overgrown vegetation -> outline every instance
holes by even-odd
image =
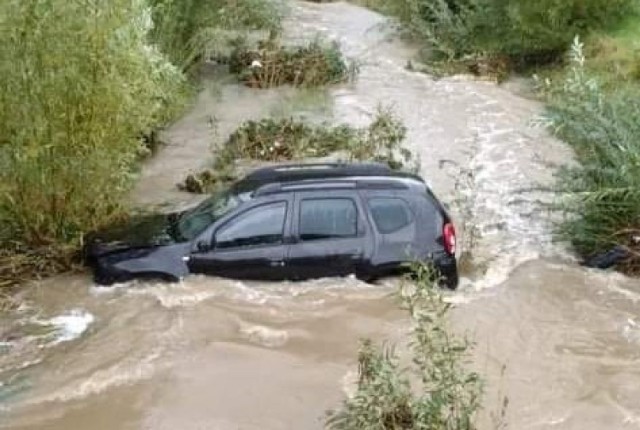
[[[498,81],[507,76],[510,71],[552,64],[552,68],[538,69],[546,79],[540,79],[549,108],[548,123],[556,134],[574,147],[579,164],[563,169],[558,182],[559,190],[565,197],[560,207],[566,216],[559,229],[560,236],[570,241],[584,258],[614,249],[626,251],[628,256],[619,267],[627,272],[640,273],[640,177],[640,96],[640,3],[636,0],[545,0],[533,2],[521,0],[397,0],[382,3],[375,0],[362,0],[369,5],[396,16],[412,34],[424,42],[426,53],[433,69],[439,72],[443,63],[449,71],[468,71],[481,75],[496,75]],[[565,70],[565,51],[577,34],[589,41],[586,48],[576,40],[573,46],[569,63]]]
[[[399,298],[402,306],[412,319],[409,345],[412,364],[408,367],[401,366],[399,356],[392,346],[375,347],[370,340],[363,340],[358,359],[359,371],[357,390],[354,396],[346,400],[341,410],[332,414],[328,421],[328,427],[335,430],[418,430],[470,430],[476,428],[474,421],[481,405],[482,383],[478,374],[466,369],[470,345],[469,340],[453,335],[447,319],[450,305],[444,302],[442,295],[434,286],[431,268],[417,263],[413,269],[413,280],[402,283]]]
[[[598,78],[603,90],[621,90],[620,86],[631,87],[640,85],[640,15],[630,15],[617,26],[609,31],[594,34],[586,40],[585,53],[588,60],[587,68]]]
[[[378,113],[368,127],[360,129],[347,125],[332,126],[328,124],[312,125],[292,118],[276,119],[251,120],[244,123],[215,151],[215,163],[212,169],[188,176],[180,187],[185,190],[198,193],[209,192],[237,177],[237,163],[242,160],[250,160],[266,162],[275,162],[332,156],[345,161],[362,160],[384,162],[397,169],[410,168],[409,164],[414,161],[411,152],[402,146],[406,133],[406,127],[393,114],[389,109],[379,108]]]
[[[1,25],[0,88],[0,242],[3,249],[14,250],[26,247],[32,251],[78,241],[82,234],[121,211],[120,199],[130,183],[137,156],[143,147],[139,135],[172,117],[185,81],[180,72],[147,43],[148,11],[144,3],[124,0],[89,5],[78,1],[56,0],[48,1],[30,0],[1,2],[0,16],[5,25]]]
[[[521,0],[394,0],[382,6],[387,11],[395,14],[410,31],[425,43],[427,52],[431,60],[461,61],[477,60],[470,63],[479,74],[486,70],[502,73],[502,69],[530,67],[560,60],[575,34],[585,34],[614,25],[634,10],[637,5],[637,0],[541,0],[537,1]]]
[[[549,124],[560,138],[572,145],[580,165],[563,170],[559,181],[560,191],[565,192],[567,197],[562,208],[568,215],[560,230],[561,235],[572,242],[580,254],[587,256],[607,250],[618,244],[628,251],[630,256],[622,265],[623,270],[636,273],[640,272],[640,121],[640,88],[623,87],[619,90],[604,91],[597,80],[588,72],[582,43],[576,38],[571,51],[571,67],[560,86],[548,81],[543,88],[549,103]]]
[[[253,0],[148,0],[153,10],[153,28],[151,32],[152,39],[173,63],[184,69],[191,67],[206,55],[209,49],[215,49],[252,30],[268,30],[275,31],[280,29],[283,12],[283,4],[277,1]]]
[[[354,77],[357,70],[354,65],[348,65],[343,56],[337,43],[323,43],[318,39],[311,41],[307,46],[287,47],[283,46],[274,32],[268,39],[259,42],[257,49],[251,49],[244,40],[238,41],[229,59],[229,67],[231,72],[235,74],[248,86],[256,88],[269,88],[288,84],[298,87],[310,87],[338,83]]]
[[[187,80],[183,71],[199,59],[216,31],[278,26],[280,17],[272,2],[263,0],[119,0],[89,3],[77,0],[7,0],[0,3],[0,167],[0,286],[12,285],[24,279],[49,274],[71,266],[73,252],[81,242],[85,233],[125,213],[122,201],[132,182],[141,155],[147,151],[155,129],[173,118],[182,107],[187,89]]]

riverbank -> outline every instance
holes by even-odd
[[[536,120],[572,147],[579,165],[562,168],[556,184],[557,198],[551,208],[561,215],[556,230],[558,239],[570,242],[577,254],[588,263],[604,268],[614,267],[628,274],[640,274],[640,198],[639,187],[640,130],[636,120],[640,114],[640,5],[636,0],[568,2],[562,6],[551,2],[525,3],[502,14],[503,3],[492,0],[452,0],[433,2],[418,0],[399,0],[382,3],[369,0],[366,4],[396,17],[401,25],[423,48],[421,57],[428,63],[427,70],[448,73],[462,72],[503,81],[513,72],[536,77],[537,97],[546,103],[547,111]],[[591,259],[613,249],[618,258]],[[486,25],[492,17],[498,17],[505,23]]]
[[[152,151],[158,131],[168,125],[184,112],[197,85],[194,73],[209,53],[223,48],[231,40],[257,30],[278,30],[283,14],[281,2],[259,0],[196,2],[165,0],[118,1],[87,7],[83,2],[62,0],[47,2],[34,0],[26,2],[3,2],[0,6],[0,21],[6,24],[1,28],[0,85],[0,183],[0,288],[7,290],[25,281],[74,269],[79,261],[77,254],[86,233],[128,216],[132,209],[126,199],[139,174],[140,164]]]

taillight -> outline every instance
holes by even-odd
[[[454,225],[452,223],[448,223],[444,225],[443,231],[444,245],[446,253],[451,255],[455,255],[456,249],[456,234]]]

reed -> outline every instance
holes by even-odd
[[[629,273],[640,274],[640,122],[640,90],[622,86],[618,91],[604,91],[598,79],[588,71],[583,45],[577,37],[571,48],[570,62],[571,66],[563,80],[557,83],[547,82],[543,88],[548,104],[547,125],[560,137],[573,147],[579,164],[564,168],[560,173],[558,184],[559,195],[563,197],[558,206],[566,216],[558,228],[560,237],[569,241],[582,256],[588,257],[618,246],[627,250],[629,257],[619,264],[619,268]]]

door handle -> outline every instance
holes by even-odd
[[[269,264],[270,264],[271,267],[280,267],[285,265],[285,262],[282,260],[271,260]]]

